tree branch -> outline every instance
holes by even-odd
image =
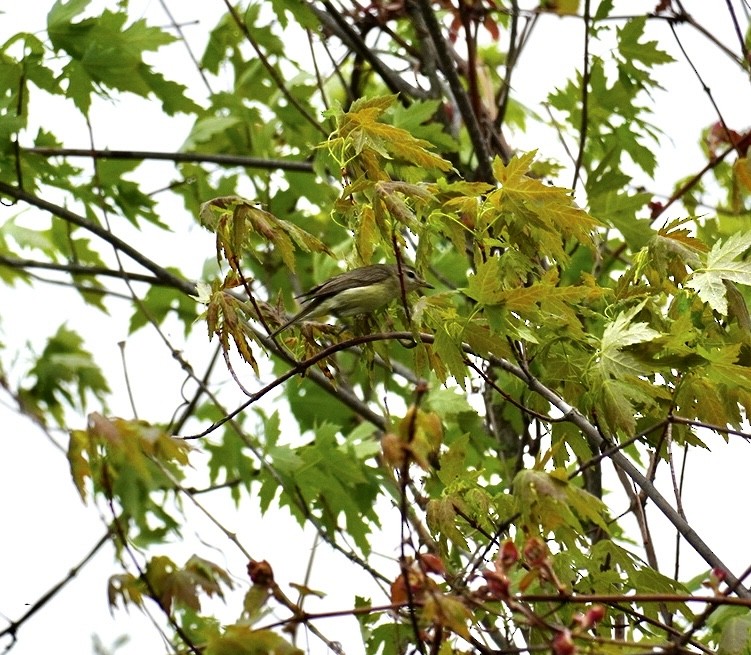
[[[609,457],[617,467],[624,471],[631,479],[657,507],[683,537],[705,561],[714,568],[718,568],[726,572],[728,583],[736,589],[736,593],[743,598],[751,599],[751,591],[740,585],[739,580],[699,536],[694,530],[667,501],[654,486],[622,452],[617,450],[609,452]],[[553,391],[542,384],[536,378],[510,362],[492,356],[492,361],[525,382],[533,390],[562,412],[580,429],[587,439],[601,448],[610,445],[600,434],[596,427],[589,422],[576,408],[570,405]]]
[[[77,149],[42,147],[22,148],[22,153],[45,156],[76,157],[85,157],[95,159],[146,160],[170,161],[177,163],[214,163],[227,166],[237,166],[267,170],[281,170],[314,173],[313,165],[308,161],[278,160],[247,156],[205,153],[108,150]]]
[[[581,169],[583,164],[587,133],[588,120],[590,68],[589,61],[590,25],[591,18],[590,7],[590,0],[585,0],[584,15],[584,59],[583,63],[581,96],[582,107],[580,129],[579,147],[575,165],[573,181],[571,187],[574,193],[580,177]]]
[[[89,231],[102,239],[153,273],[163,284],[177,289],[188,295],[195,295],[197,291],[194,283],[188,281],[175,275],[146,257],[138,250],[99,225],[67,209],[38,197],[23,190],[0,181],[0,194],[19,200],[46,211],[59,218]]]
[[[381,78],[391,92],[400,94],[403,102],[407,99],[425,99],[428,95],[419,88],[409,84],[386,65],[352,28],[337,9],[327,0],[321,1],[326,11],[321,10],[314,6],[310,6],[323,26],[337,36],[345,46],[369,63],[374,72]]]
[[[630,478],[657,507],[689,544],[711,567],[726,571],[728,582],[740,597],[751,599],[751,592],[740,584],[739,580],[674,508],[668,502],[650,481],[636,467],[626,456],[617,449],[608,451],[608,458]],[[183,437],[189,439],[201,438],[241,413],[251,405],[290,378],[307,370],[318,362],[337,352],[363,343],[390,340],[415,340],[412,332],[391,332],[387,333],[364,335],[330,346],[301,362],[252,395],[246,402],[199,434]],[[488,356],[489,361],[526,383],[528,387],[546,400],[564,414],[570,422],[578,427],[587,439],[600,450],[610,446],[597,429],[581,412],[516,364],[495,356]],[[383,430],[384,420],[357,399],[358,405],[367,412],[364,418]],[[422,343],[434,343],[434,335],[420,333],[419,338]],[[469,354],[477,354],[465,343],[462,349]],[[272,340],[263,337],[262,342],[272,344]],[[332,389],[338,396],[338,390]]]
[[[63,264],[20,258],[16,258],[0,255],[0,266],[5,266],[9,268],[22,270],[27,269],[38,269],[58,271],[68,273],[72,275],[82,275],[95,277],[99,276],[103,277],[126,278],[131,281],[141,282],[156,286],[163,286],[167,283],[158,277],[146,275],[141,273],[125,272],[104,267],[87,266],[71,262]]]
[[[477,157],[480,177],[483,181],[490,183],[494,181],[490,161],[490,157],[486,141],[480,126],[478,117],[472,109],[472,105],[462,84],[455,66],[448,53],[448,49],[442,35],[440,26],[432,6],[429,0],[409,0],[416,2],[424,19],[427,30],[433,43],[440,68],[445,76],[466,126]]]
[[[76,577],[81,570],[110,539],[111,533],[109,529],[97,542],[81,561],[70,569],[65,577],[57,583],[35,602],[31,606],[19,619],[10,622],[9,626],[0,631],[0,637],[9,635],[15,643],[17,633],[20,627],[41,609],[50,601],[71,581]]]

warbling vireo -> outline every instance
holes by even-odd
[[[301,310],[268,336],[272,338],[293,324],[308,318],[317,318],[332,314],[343,317],[370,313],[401,297],[403,292],[407,293],[420,288],[434,288],[420,277],[414,269],[406,265],[401,266],[401,281],[398,266],[393,264],[376,264],[358,268],[336,275],[297,297],[304,300]]]

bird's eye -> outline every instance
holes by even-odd
[[[415,280],[416,278],[417,277],[415,272],[411,270],[407,270],[406,272],[406,276],[410,279]]]

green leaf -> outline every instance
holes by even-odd
[[[183,479],[190,449],[185,441],[174,438],[159,427],[142,422],[106,417],[96,412],[89,415],[85,434],[76,432],[69,449],[71,472],[80,493],[85,478],[90,479],[95,494],[109,502],[116,501],[129,520],[121,526],[131,531],[131,521],[139,531],[133,538],[143,546],[164,539],[169,532],[179,533],[179,523],[164,506],[164,497],[154,497],[174,487],[174,482]]]
[[[145,575],[149,583],[149,590],[153,589],[160,601],[162,606],[169,610],[175,605],[189,608],[197,612],[201,609],[199,593],[203,593],[209,596],[225,597],[222,590],[223,585],[231,589],[233,585],[231,579],[225,570],[213,563],[197,556],[193,555],[182,568],[178,567],[168,557],[160,556],[152,558],[147,564]]]
[[[236,504],[240,501],[240,486],[241,485],[248,489],[252,480],[257,479],[258,473],[254,459],[250,456],[245,441],[240,437],[230,423],[224,429],[219,443],[207,443],[202,447],[209,455],[208,470],[211,483],[230,483],[230,491],[233,499]]]
[[[468,285],[465,291],[466,295],[483,305],[493,305],[497,304],[501,301],[503,293],[501,282],[502,277],[501,272],[501,263],[499,257],[491,257],[478,266],[476,272],[468,277]]]
[[[565,528],[577,530],[582,528],[568,504],[567,483],[543,471],[529,469],[520,471],[513,480],[513,492],[517,506],[522,515],[522,522],[528,526],[540,527],[543,532],[560,530]]]
[[[355,457],[352,447],[338,444],[338,427],[325,423],[316,427],[316,437],[314,441],[292,451],[287,447],[279,446],[269,451],[272,458],[280,457],[278,468],[284,479],[289,481],[289,489],[282,489],[279,502],[294,511],[302,498],[310,510],[319,515],[324,530],[334,532],[342,529],[341,518],[345,520],[347,532],[363,553],[369,553],[371,548],[369,536],[373,526],[379,525],[379,518],[373,507],[378,493],[378,485],[372,469]]]
[[[153,320],[156,324],[162,324],[173,312],[184,325],[184,333],[188,334],[198,314],[195,301],[180,291],[169,287],[153,286],[136,306],[135,310],[131,317],[129,327],[129,335],[150,324]]]
[[[91,0],[69,0],[67,3],[62,0],[57,0],[47,15],[47,25],[49,31],[53,31],[70,23],[72,19],[83,11],[89,4]]]
[[[409,646],[412,642],[408,631],[404,629],[404,626],[394,622],[380,625],[372,629],[368,643],[368,653],[382,655],[401,655],[407,651]]]
[[[636,411],[629,395],[631,388],[627,383],[616,380],[604,380],[596,391],[596,397],[601,407],[604,418],[611,431],[615,433],[619,430],[628,435],[634,434],[636,426]]]
[[[631,62],[638,61],[650,68],[656,65],[666,64],[676,60],[666,52],[659,49],[657,41],[640,42],[639,40],[644,34],[647,18],[646,16],[640,16],[629,20],[617,31],[619,51],[625,60]]]
[[[434,533],[439,534],[444,538],[449,539],[459,548],[465,550],[469,547],[466,538],[457,525],[457,507],[461,507],[463,503],[459,502],[454,497],[447,496],[440,499],[433,499],[428,502],[426,516],[428,526]]]
[[[191,114],[200,111],[202,107],[186,96],[187,87],[174,81],[169,80],[159,73],[148,69],[141,69],[140,73],[146,84],[156,97],[162,101],[162,107],[167,115],[173,116],[179,113]]]
[[[650,221],[646,218],[639,219],[636,215],[647,203],[651,199],[651,195],[647,193],[641,193],[629,194],[627,191],[611,190],[595,196],[590,196],[590,210],[593,215],[610,224],[621,232],[630,248],[635,252],[646,245],[655,233]]]
[[[271,0],[271,4],[274,9],[274,13],[281,26],[286,28],[288,23],[287,11],[291,14],[296,22],[301,26],[309,30],[316,30],[320,28],[320,23],[316,15],[308,5],[302,0]]]
[[[465,379],[468,373],[467,366],[464,359],[464,355],[457,340],[453,339],[445,329],[441,329],[436,332],[434,346],[437,353],[446,366],[449,372],[454,378],[457,384],[464,387]]]
[[[751,613],[744,616],[735,616],[728,620],[721,632],[717,651],[718,655],[751,655]]]
[[[98,17],[72,22],[88,3],[76,2],[64,5],[57,1],[48,16],[48,32],[53,48],[66,53],[71,58],[63,68],[62,77],[68,80],[68,95],[82,112],[89,112],[92,92],[103,95],[107,89],[130,92],[146,98],[151,92],[162,101],[163,108],[169,116],[178,111],[193,112],[201,108],[186,97],[184,86],[168,81],[144,62],[143,54],[175,41],[175,37],[160,28],[148,26],[144,20],[138,20],[126,26],[127,15],[124,11],[114,12],[106,9]]]
[[[595,13],[593,17],[593,21],[600,21],[605,19],[609,16],[613,9],[613,0],[602,0],[598,5]]]
[[[23,390],[23,399],[37,407],[42,406],[52,413],[58,420],[62,420],[62,404],[78,409],[85,409],[89,393],[100,400],[109,389],[106,379],[90,353],[83,346],[83,340],[80,335],[63,325],[48,340],[43,351],[29,372],[29,376],[35,379],[34,384]]]
[[[230,129],[242,124],[242,119],[237,116],[205,116],[195,121],[190,133],[180,149],[182,151],[190,151],[196,149],[200,145],[210,143],[214,138]]]
[[[14,219],[8,219],[0,228],[0,235],[10,237],[22,248],[36,249],[50,256],[57,252],[49,231],[44,231],[28,228],[21,225]]]
[[[659,332],[649,327],[647,323],[641,322],[633,322],[634,317],[644,308],[645,301],[630,310],[619,313],[617,317],[605,326],[598,353],[598,364],[603,378],[612,377],[617,378],[630,375],[637,376],[645,372],[643,364],[635,357],[622,349],[629,346],[650,341],[660,336]]]
[[[751,232],[732,234],[725,242],[717,241],[707,256],[707,262],[705,267],[696,269],[685,284],[697,292],[701,300],[723,316],[727,316],[728,306],[725,281],[751,286],[751,263],[740,258],[751,246]]]

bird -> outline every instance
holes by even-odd
[[[374,264],[339,273],[297,297],[303,301],[300,311],[270,334],[268,338],[273,338],[292,325],[306,319],[318,318],[332,314],[342,317],[371,313],[405,294],[420,288],[433,288],[411,266],[391,264]]]

